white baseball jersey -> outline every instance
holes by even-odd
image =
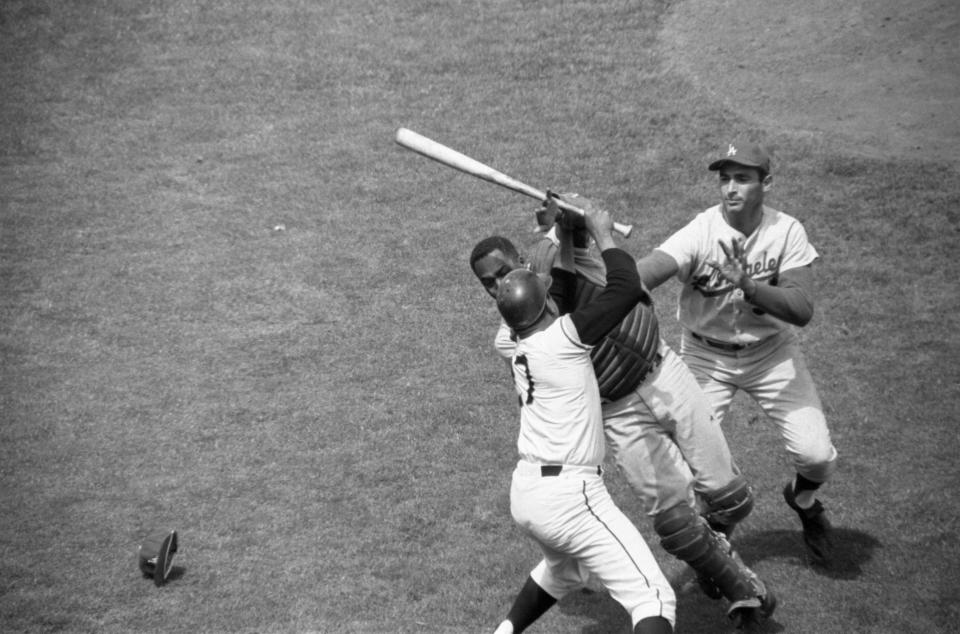
[[[512,330],[505,322],[501,320],[499,328],[495,336],[494,344],[498,354],[508,361],[512,361],[513,353],[516,347],[516,341],[513,335]]]
[[[603,463],[605,450],[601,403],[597,381],[589,353],[592,347],[582,343],[570,315],[563,315],[547,328],[521,339],[509,348],[498,335],[498,352],[511,360],[514,383],[519,397],[521,415],[518,449],[521,459],[532,463],[595,466]]]
[[[720,204],[702,212],[658,247],[677,262],[679,269],[677,277],[683,285],[678,306],[678,319],[682,326],[707,338],[739,344],[748,344],[763,340],[788,328],[788,324],[755,307],[744,298],[743,292],[722,278],[717,270],[706,263],[711,260],[723,263],[725,256],[717,241],[723,240],[728,246],[733,239],[745,239],[744,250],[749,276],[759,283],[775,283],[780,272],[808,265],[818,258],[818,253],[809,242],[804,228],[795,218],[764,205],[761,225],[749,236],[744,236],[725,221]]]

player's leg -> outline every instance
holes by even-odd
[[[582,508],[576,532],[570,536],[570,552],[581,561],[583,565],[629,613],[636,632],[657,632],[664,620],[672,626],[676,617],[676,596],[648,546],[635,526],[614,503],[600,477],[583,479],[580,484]]]
[[[608,444],[616,460],[618,468],[643,506],[645,512],[652,517],[663,508],[668,508],[682,502],[695,503],[692,473],[673,438],[673,426],[661,424],[643,397],[650,391],[649,380],[640,389],[621,399],[604,405],[604,427]]]
[[[637,390],[632,409],[613,402],[604,410],[608,433],[628,437],[627,429],[637,436],[638,425],[628,423],[639,420],[648,431],[635,443],[621,442],[620,466],[635,489],[643,486],[647,493],[643,498],[647,512],[654,518],[667,509],[681,507],[696,509],[697,504],[691,490],[691,484],[705,501],[705,516],[713,529],[721,531],[729,537],[737,523],[746,517],[754,506],[752,492],[734,464],[723,432],[713,416],[710,404],[690,370],[672,350],[664,346],[660,368]],[[704,570],[695,570],[700,587],[710,598],[720,598],[724,595]],[[634,417],[620,415],[625,411]]]
[[[798,515],[802,524],[805,542],[815,561],[824,564],[829,563],[831,544],[831,527],[822,503],[816,496],[816,492],[832,475],[836,467],[837,453],[831,441],[829,430],[815,385],[795,336],[783,336],[783,343],[761,361],[750,374],[744,388],[750,394],[779,429],[787,452],[793,461],[796,472],[793,480],[784,487],[784,500]]]
[[[738,523],[747,517],[752,510],[754,505],[753,493],[744,477],[738,474],[725,486],[717,490],[705,492],[703,496],[705,505],[704,516],[713,530],[721,532],[729,539]]]
[[[742,476],[738,475],[727,485],[719,490],[705,492],[703,496],[704,506],[701,510],[702,515],[706,520],[711,529],[724,537],[728,544],[736,526],[742,520],[751,512],[754,503],[753,494],[746,481]],[[698,584],[707,596],[714,598],[720,598],[722,592],[706,572],[699,571],[697,575]],[[730,554],[735,558],[739,556],[730,546]]]
[[[673,634],[674,630],[670,621],[663,617],[657,616],[655,617],[645,617],[635,625],[633,630],[634,634]]]
[[[661,544],[667,552],[688,563],[701,578],[711,581],[721,595],[730,601],[729,615],[733,620],[743,619],[754,620],[768,617],[776,607],[776,598],[754,572],[747,567],[733,550],[724,536],[710,528],[705,520],[692,508],[687,505],[680,505],[660,512],[654,520],[654,527],[661,539]]]
[[[522,632],[555,604],[557,600],[536,583],[533,576],[529,576],[515,599],[505,620],[501,622],[494,634],[518,634]]]
[[[558,600],[570,592],[586,585],[589,574],[576,559],[540,543],[544,557],[531,572],[514,601],[506,617],[495,630],[495,634],[519,634],[532,624],[551,608]]]
[[[739,371],[736,365],[725,355],[684,333],[681,338],[680,357],[693,375],[710,404],[713,416],[718,424],[722,424],[729,410],[738,389]]]
[[[675,353],[666,349],[657,379],[641,390],[661,424],[672,431],[674,439],[694,479],[694,489],[706,502],[706,516],[713,529],[722,531],[729,538],[737,523],[745,518],[753,508],[753,496],[748,484],[736,465],[718,420],[714,415],[712,405],[691,371]],[[733,390],[725,385],[723,394],[732,396]],[[669,508],[675,504],[668,504],[661,508]]]
[[[543,477],[539,466],[520,462],[513,472],[510,495],[511,513],[518,526],[538,544],[543,554],[543,559],[531,572],[514,601],[506,617],[497,628],[496,634],[515,634],[523,631],[569,592],[585,585],[588,574],[575,559],[551,545],[563,543],[560,537],[568,530],[566,517],[579,511],[580,503],[576,496],[566,492],[564,483],[558,477]]]
[[[663,415],[662,424],[641,396],[640,391],[634,391],[630,396],[607,405],[604,409],[607,438],[615,452],[618,468],[642,503],[646,513],[652,518],[664,510],[680,505],[696,508],[697,504],[694,488],[694,477],[674,438],[676,426],[670,417]],[[664,381],[656,377],[642,386],[642,391],[652,403],[657,400]],[[723,596],[710,579],[698,574],[698,582],[706,595],[717,600]],[[684,399],[668,399],[680,402]]]

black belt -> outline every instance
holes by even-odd
[[[748,348],[756,344],[742,344],[723,342],[709,339],[691,331],[692,337],[712,347],[727,351],[740,351]]]
[[[647,374],[648,375],[657,369],[663,361],[663,357],[661,353],[657,352],[651,363],[650,368]],[[646,379],[646,376],[643,378]]]
[[[542,477],[550,477],[559,476],[563,469],[563,465],[541,465],[540,469]],[[602,475],[602,466],[598,465],[597,468],[597,475]]]

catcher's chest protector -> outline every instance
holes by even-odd
[[[659,331],[658,322],[652,306],[640,303],[592,350],[591,357],[602,397],[609,400],[616,400],[626,395],[640,384],[654,368],[659,344]],[[581,306],[591,301],[602,292],[602,287],[578,275],[577,281],[576,306]]]
[[[602,397],[609,400],[617,400],[639,386],[654,367],[659,345],[659,326],[653,307],[641,303],[636,306],[619,325],[610,332],[601,343],[594,347],[591,357]],[[530,252],[530,261],[533,271],[540,273],[549,272],[554,265],[558,252],[558,246],[547,237],[534,244]],[[584,274],[578,273],[574,307],[585,305],[602,292],[604,279],[600,278],[598,283],[594,274],[589,280]]]

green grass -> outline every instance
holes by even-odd
[[[956,242],[960,193],[957,164],[862,158],[807,136],[760,127],[717,105],[668,68],[657,47],[658,26],[675,2],[246,2],[18,1],[0,3],[0,379],[0,630],[30,632],[492,632],[538,555],[508,516],[508,486],[517,433],[514,400],[491,345],[496,313],[465,265],[473,242],[495,231],[528,241],[535,202],[432,163],[392,142],[397,127],[410,127],[533,184],[588,195],[638,227],[624,246],[640,256],[715,197],[703,158],[730,133],[761,134],[775,145],[783,166],[770,202],[803,219],[820,255],[817,316],[802,336],[842,458],[836,479],[824,492],[844,542],[840,569],[826,573],[805,564],[796,520],[778,498],[790,470],[777,436],[751,403],[739,400],[726,427],[734,452],[755,486],[759,504],[737,537],[744,556],[782,597],[771,632],[946,632],[960,616],[956,410],[960,394]],[[627,632],[628,617],[604,592],[567,597],[530,631]],[[684,569],[653,545],[680,596],[678,632],[722,631],[721,607],[699,594]],[[136,547],[150,530],[170,527],[181,535],[174,580],[159,590],[136,569]],[[620,477],[612,475],[609,488],[655,545],[649,525]],[[665,336],[676,343],[672,284],[657,292]]]

